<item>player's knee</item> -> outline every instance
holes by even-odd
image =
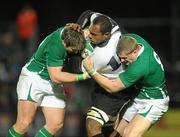
[[[109,118],[105,112],[95,107],[91,107],[91,108],[88,112],[87,114],[86,125],[88,136],[92,136],[102,133],[102,124],[103,126],[105,122],[106,123],[109,119]]]
[[[90,118],[89,117],[86,121],[86,125],[87,131],[89,134],[94,135],[97,133],[101,133],[102,129],[102,125],[98,122]]]
[[[20,119],[22,120],[18,120],[15,125],[17,129],[21,131],[21,132],[25,132],[28,128],[31,122],[31,120],[27,119]]]
[[[63,124],[64,123],[60,123],[53,126],[53,131],[56,132],[58,132],[61,128],[62,130]]]
[[[138,133],[138,132],[134,130],[131,130],[128,128],[124,130],[124,134],[123,137],[141,137],[140,133]]]
[[[54,133],[58,132],[63,126],[64,123],[62,122],[55,121],[53,122],[52,122],[48,124],[46,124],[48,128],[49,129]]]
[[[124,137],[142,137],[138,135],[131,132],[131,133],[124,134]]]
[[[92,120],[97,122],[101,124],[102,125],[103,125],[110,120],[109,119],[109,118],[107,114],[103,111],[95,107],[90,107],[92,108],[88,111],[87,115],[87,119],[92,119]]]

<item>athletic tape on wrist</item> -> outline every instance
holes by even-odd
[[[76,77],[77,81],[85,80],[85,75],[83,74],[77,74]]]
[[[91,76],[92,76],[96,74],[97,73],[96,70],[93,69],[87,73]]]

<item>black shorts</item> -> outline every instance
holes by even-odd
[[[134,89],[133,87],[131,88],[126,89],[122,91],[120,91],[116,93],[109,93],[102,88],[97,84],[95,84],[95,88],[93,92],[92,90],[92,106],[93,106],[103,111],[108,115],[112,116],[116,116],[119,111],[124,105],[125,104],[134,97]]]

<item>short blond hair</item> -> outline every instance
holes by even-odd
[[[132,37],[128,36],[122,36],[119,40],[117,47],[117,53],[123,52],[127,54],[128,54],[132,53],[136,48],[137,50],[138,45],[137,41]]]
[[[85,39],[84,35],[82,31],[78,31],[69,26],[65,26],[63,31],[62,34],[62,39],[68,48],[69,47],[73,47],[79,50],[83,50],[85,47]]]

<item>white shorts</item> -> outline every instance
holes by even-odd
[[[17,89],[18,99],[21,100],[28,100],[32,101],[37,102],[39,106],[46,107],[61,108],[65,108],[65,104],[66,105],[64,100],[65,96],[64,93],[63,86],[59,84],[54,84],[50,81],[42,79],[37,73],[31,72],[27,69],[28,68],[23,67],[20,75],[19,80],[17,84]]]
[[[146,99],[138,99],[136,98],[133,103],[126,111],[123,117],[126,121],[130,122],[136,114],[138,114],[146,118],[153,124],[156,122],[167,112],[169,104],[169,97],[165,97],[167,98],[161,99],[148,100]]]

